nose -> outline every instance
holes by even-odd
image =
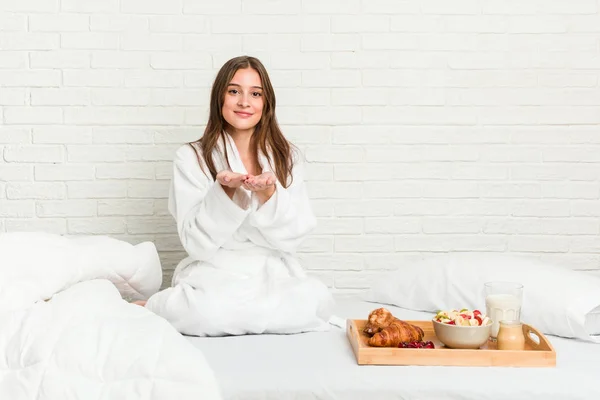
[[[248,94],[244,93],[242,93],[238,98],[238,106],[243,107],[248,107],[249,105]]]

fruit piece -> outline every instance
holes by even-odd
[[[424,349],[430,349],[435,348],[433,342],[429,341],[414,341],[410,342],[403,342],[398,345],[398,348],[405,348]]]
[[[438,311],[433,320],[437,322],[451,325],[464,326],[468,327],[485,325],[491,322],[485,320],[486,316],[478,309],[471,311],[466,308],[464,308],[459,311],[455,309],[448,311]]]

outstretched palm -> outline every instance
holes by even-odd
[[[217,174],[216,178],[219,183],[224,186],[235,189],[243,185],[245,180],[247,179],[248,175],[241,174],[237,173],[227,170],[222,170]]]
[[[248,190],[255,192],[260,192],[274,188],[276,180],[275,175],[269,171],[256,176],[250,175],[249,174],[243,183],[243,187]]]

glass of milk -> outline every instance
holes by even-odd
[[[496,340],[499,328],[500,321],[520,321],[520,316],[522,303],[523,285],[515,282],[488,282],[484,284],[486,308],[487,315],[493,322],[490,335],[492,340]]]

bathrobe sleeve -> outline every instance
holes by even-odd
[[[169,210],[176,220],[178,232],[181,242],[190,257],[201,261],[210,259],[223,244],[227,242],[239,228],[250,212],[250,198],[238,189],[231,200],[219,183],[201,169],[196,153],[190,145],[182,146],[177,152],[173,164],[173,175],[169,198]]]
[[[275,248],[285,252],[294,253],[303,241],[316,226],[317,222],[311,207],[304,180],[304,165],[300,156],[296,156],[292,172],[293,178],[292,184],[286,189],[277,181],[276,190],[268,201],[260,205],[255,195],[252,196],[252,211],[248,221],[251,225],[257,228],[268,243]]]

